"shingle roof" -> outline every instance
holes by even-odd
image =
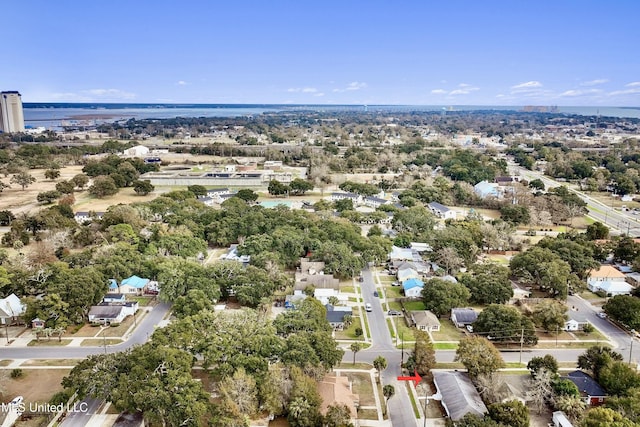
[[[600,385],[591,377],[587,374],[579,370],[577,370],[568,374],[565,378],[573,382],[578,388],[581,393],[590,396],[595,397],[599,397],[606,396],[606,393]]]
[[[453,308],[451,314],[453,318],[454,314],[458,323],[472,323],[477,320],[478,314],[475,310],[468,308]]]
[[[624,274],[612,266],[608,265],[603,265],[597,270],[591,270],[589,274],[589,278],[625,278]]]
[[[92,306],[88,314],[91,316],[102,319],[114,319],[118,317],[123,309],[124,306],[120,305],[101,305],[97,306]]]
[[[433,372],[434,380],[437,389],[442,396],[442,404],[452,421],[459,421],[466,413],[472,413],[481,416],[488,412],[486,407],[477,391],[466,374],[459,372],[440,372]]]

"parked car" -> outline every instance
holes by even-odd
[[[379,297],[379,295],[377,291],[374,291],[373,296],[375,297]]]
[[[389,310],[387,314],[390,316],[402,316],[402,312],[401,311],[393,310]]]
[[[359,276],[358,279],[359,282],[363,282],[364,280],[362,276]]]
[[[365,305],[365,309],[367,312],[371,312],[372,310],[372,305],[370,303],[366,303]]]
[[[400,283],[396,281],[392,282],[391,286],[400,286]]]
[[[597,315],[598,317],[603,318],[603,319],[607,317],[607,314],[605,312],[601,311],[602,312],[598,312]]]
[[[466,328],[468,332],[473,333],[473,326],[471,325],[466,325]]]

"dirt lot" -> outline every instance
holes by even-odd
[[[71,371],[68,369],[34,369],[22,368],[23,376],[17,379],[9,378],[3,379],[3,384],[6,380],[6,391],[2,398],[3,401],[8,402],[14,397],[20,395],[24,397],[24,401],[27,405],[31,402],[47,402],[56,392],[62,391],[61,380]],[[10,370],[6,370],[8,375]]]

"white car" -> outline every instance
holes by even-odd
[[[602,312],[598,312],[597,315],[598,317],[603,318],[603,319],[607,317],[607,314],[605,312],[601,311]]]
[[[372,305],[370,303],[366,303],[365,305],[365,309],[367,312],[371,312],[372,310]]]

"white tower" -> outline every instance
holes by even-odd
[[[0,130],[6,133],[23,132],[25,128],[24,123],[23,109],[20,92],[15,91],[6,91],[4,92],[0,92]]]

